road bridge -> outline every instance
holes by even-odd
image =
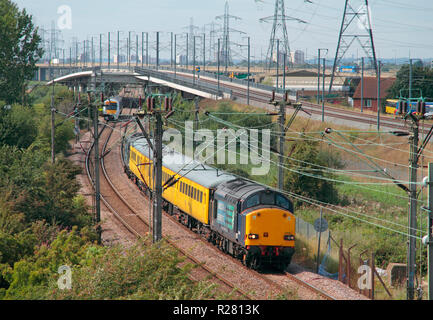
[[[104,69],[97,67],[95,68],[81,68],[72,70],[68,69],[63,70],[64,75],[59,76],[53,80],[48,82],[47,85],[52,85],[53,83],[59,83],[67,85],[70,87],[78,87],[79,91],[84,92],[88,88],[93,89],[102,84],[112,83],[129,84],[155,84],[159,86],[173,89],[186,94],[203,98],[216,100],[221,99],[230,99],[230,90],[223,88],[218,89],[217,85],[206,83],[198,83],[189,77],[175,76],[162,72],[156,70],[140,68],[110,69]]]

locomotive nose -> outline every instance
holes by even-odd
[[[251,212],[246,216],[245,237],[245,244],[255,246],[287,246],[294,247],[296,218],[293,214],[285,210],[277,208],[263,208]]]

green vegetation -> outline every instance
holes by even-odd
[[[41,38],[36,27],[33,24],[32,17],[24,10],[19,10],[16,4],[9,0],[0,0],[0,77],[0,99],[9,103],[14,103],[20,101],[24,104],[25,98],[26,80],[30,80],[33,76],[36,61],[42,56],[42,50],[39,46],[41,42]]]
[[[340,200],[335,184],[332,180],[335,178],[333,174],[321,172],[316,172],[317,168],[328,166],[332,167],[341,166],[336,159],[330,157],[330,155],[319,151],[319,143],[315,141],[299,141],[289,147],[291,155],[289,160],[288,158],[284,166],[289,170],[285,170],[284,185],[284,189],[294,193],[298,195],[333,204],[338,203]],[[294,200],[299,205],[303,203],[298,200]]]
[[[71,300],[106,299],[138,299],[153,300],[166,299],[170,300],[227,299],[230,295],[218,295],[216,286],[205,282],[193,282],[187,277],[193,266],[189,264],[179,265],[183,260],[174,249],[164,241],[156,246],[151,246],[141,242],[127,249],[121,246],[103,247],[95,245],[87,235],[74,229],[70,232],[62,231],[50,245],[43,245],[38,248],[34,255],[26,257],[12,267],[4,266],[2,272],[6,281],[10,283],[8,290],[0,289],[0,298],[7,299],[64,299]],[[59,267],[64,265],[70,267],[72,272],[71,290],[60,290],[57,283],[60,276],[58,272]]]
[[[83,170],[67,159],[71,141],[74,137],[73,120],[64,117],[74,109],[76,96],[64,86],[48,87],[44,85],[27,82],[33,75],[36,61],[41,54],[39,47],[40,38],[30,16],[8,0],[0,0],[0,98],[0,299],[231,299],[231,294],[220,294],[216,286],[207,281],[195,282],[190,280],[189,274],[193,266],[184,262],[164,241],[156,246],[145,245],[144,240],[129,248],[121,246],[104,247],[97,244],[97,235],[93,217],[84,197],[79,194],[80,186],[76,178]],[[59,289],[57,281],[61,276],[58,271],[60,266],[69,266],[72,271],[72,289],[63,291]],[[53,93],[57,112],[55,116],[55,144],[56,162],[51,164],[51,97]]]
[[[354,163],[349,169],[363,169],[358,158],[342,151],[336,152],[335,148],[312,138],[311,132],[321,132],[328,124],[319,124],[298,118],[292,129],[297,132],[295,142],[286,141],[285,182],[285,190],[292,193],[329,204],[323,211],[333,238],[337,241],[343,239],[345,249],[357,245],[351,250],[354,265],[358,263],[359,254],[364,251],[375,252],[375,265],[383,269],[391,262],[405,263],[407,251],[407,194],[395,184],[377,185],[362,185],[366,178],[358,177],[349,170],[344,174],[333,174],[328,170],[322,172],[321,167],[336,169],[344,169],[346,165]],[[343,141],[363,145],[361,148],[368,154],[395,163],[400,163],[400,159],[405,159],[406,142],[393,137],[366,136],[359,133],[347,133],[347,140]],[[204,107],[219,118],[235,124],[241,123],[240,119],[247,119],[245,123],[259,117],[248,113],[257,111],[233,103],[222,102]],[[251,165],[219,165],[221,169],[276,187],[278,155],[271,154],[271,170],[267,176],[249,176]],[[312,268],[316,265],[317,241],[304,240],[298,241],[295,259]],[[292,197],[296,204],[295,215],[312,224],[319,216],[320,209],[316,206]],[[426,271],[426,246],[419,245],[420,251],[417,255],[417,264],[424,275]],[[379,142],[383,144],[396,145],[401,142],[405,147],[398,147],[391,151],[379,150],[374,143]],[[338,259],[328,259],[328,272],[338,272]],[[421,210],[418,220],[420,230],[425,230],[426,213]],[[264,123],[277,130],[262,119],[260,123],[247,123],[241,126],[261,127]],[[214,125],[212,118],[201,125],[210,128]],[[326,249],[326,239],[322,239],[322,256]],[[334,255],[338,252],[336,244],[331,242]],[[272,142],[272,149],[276,147],[277,138]],[[302,140],[303,132],[310,132]],[[268,122],[271,117],[265,116]],[[368,140],[373,144],[367,145]],[[200,120],[207,119],[201,116]],[[337,126],[332,127],[337,130]]]
[[[70,147],[68,142],[74,137],[71,122],[64,122],[60,117],[56,119],[56,142],[57,160],[54,164],[50,162],[50,133],[48,129],[50,124],[50,93],[46,87],[40,87],[27,97],[27,101],[33,101],[32,105],[26,106],[14,104],[9,108],[0,108],[0,270],[0,290],[8,290],[12,283],[5,270],[12,270],[24,260],[29,259],[43,246],[49,246],[54,241],[61,230],[69,230],[74,227],[82,232],[86,232],[90,239],[96,239],[92,224],[92,218],[83,197],[78,194],[80,186],[76,177],[82,170],[64,157]],[[57,100],[61,98],[64,104],[71,107],[73,101],[71,95],[66,88],[56,88],[55,96]]]
[[[418,61],[412,65],[412,97],[416,98],[420,97],[421,92],[423,97],[433,97],[433,87],[431,83],[433,80],[433,69],[430,68],[430,66],[423,66],[421,62]],[[397,73],[396,80],[391,88],[390,87],[388,98],[398,98],[401,94],[404,98],[409,96],[409,65],[403,65]]]

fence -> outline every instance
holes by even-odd
[[[327,273],[333,273],[338,272],[339,252],[338,248],[334,246],[330,238],[330,229],[322,233],[321,238],[321,259],[320,257],[321,265],[322,275],[332,276]],[[307,255],[312,259],[313,257],[316,262],[317,256],[319,233],[315,231],[314,226],[301,218],[297,217],[296,220],[296,236],[297,240],[303,244]]]

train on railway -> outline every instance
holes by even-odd
[[[176,218],[181,223],[202,236],[224,252],[242,261],[243,264],[252,269],[259,270],[263,267],[270,266],[283,270],[289,265],[295,250],[295,224],[296,220],[293,211],[293,203],[283,194],[260,184],[241,178],[199,162],[173,150],[167,146],[163,147],[163,176],[162,181],[164,210]],[[125,138],[122,150],[124,162],[124,169],[129,178],[133,180],[141,190],[152,190],[154,185],[152,159],[153,153],[146,139],[140,133]]]
[[[118,96],[119,97],[114,97],[106,100],[104,101],[102,113],[105,120],[108,121],[117,121],[122,111],[122,98]]]
[[[387,99],[386,101],[385,108],[385,112],[389,114],[398,114],[398,113],[401,108],[401,104],[403,100],[395,99]],[[407,108],[405,113],[410,113],[417,112],[418,106],[417,107],[418,102],[422,103],[420,102],[422,101],[414,101],[416,100],[408,102],[406,108]],[[429,114],[433,113],[433,102],[424,102],[425,109],[424,111]]]

